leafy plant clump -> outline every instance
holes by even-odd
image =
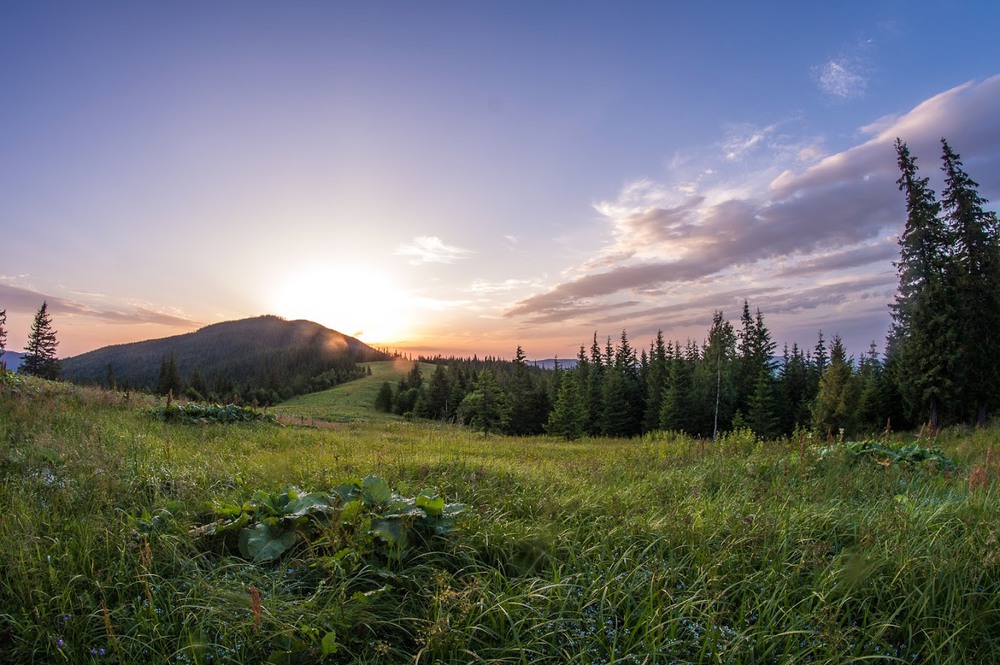
[[[192,535],[198,536],[238,534],[238,549],[242,556],[256,562],[273,561],[301,542],[338,552],[354,548],[356,555],[366,555],[378,551],[390,559],[401,559],[410,547],[433,537],[447,536],[451,531],[455,517],[467,508],[464,504],[447,504],[443,498],[427,490],[410,499],[393,491],[381,477],[370,476],[362,480],[354,480],[341,484],[330,492],[306,492],[294,487],[287,487],[275,493],[257,491],[247,503],[218,505],[215,511],[220,520],[192,530]]]
[[[923,466],[940,471],[949,471],[955,469],[957,465],[954,459],[946,456],[939,446],[924,447],[918,442],[900,446],[891,446],[881,442],[868,440],[870,441],[848,441],[840,447],[852,462],[869,461],[884,467],[892,465],[901,465],[909,467]],[[820,455],[826,457],[833,453],[836,448],[824,448]]]
[[[265,413],[250,407],[243,407],[235,405],[225,405],[202,403],[188,403],[183,405],[173,404],[153,408],[154,415],[165,422],[177,422],[197,424],[206,422],[229,423],[240,423],[260,421],[267,422],[276,422],[276,417],[272,414]]]

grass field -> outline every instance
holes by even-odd
[[[486,437],[457,428],[386,419],[317,428],[271,424],[167,424],[152,417],[149,404],[109,393],[7,376],[0,380],[0,658],[3,662],[134,663],[1000,663],[1000,561],[996,467],[997,430],[945,432],[936,442],[958,465],[949,471],[928,463],[895,464],[879,458],[852,460],[842,445],[826,451],[805,441],[760,442],[739,434],[713,444],[665,434],[632,441]],[[273,501],[283,486],[330,493],[347,480],[379,476],[404,498],[424,492],[467,507],[443,536],[419,531],[420,511],[388,517],[388,501],[376,498],[296,517]],[[254,510],[259,529],[302,535],[274,560],[251,561],[240,554],[236,534],[212,533],[208,525]],[[404,546],[377,527],[390,518],[411,536]]]

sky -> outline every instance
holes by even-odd
[[[669,340],[703,340],[717,309],[737,324],[744,300],[759,310],[779,347],[839,334],[853,354],[884,342],[896,280],[897,239],[906,218],[892,143],[902,137],[940,192],[940,138],[946,137],[995,210],[1000,190],[1000,2],[945,0],[875,0],[835,2],[340,1],[330,2],[52,2],[0,3],[0,309],[7,309],[8,350],[22,349],[35,311],[46,301],[64,358],[111,344],[182,334],[216,322],[267,314],[309,319],[377,346],[414,353],[512,356],[519,344],[529,358],[573,357],[581,345],[626,333],[641,348],[661,329]]]

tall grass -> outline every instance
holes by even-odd
[[[960,464],[955,472],[853,461],[838,449],[821,456],[817,448],[790,441],[762,442],[738,433],[714,445],[664,433],[634,441],[485,437],[456,428],[399,421],[345,424],[323,429],[256,424],[184,425],[161,423],[136,398],[8,377],[0,385],[0,657],[9,662],[344,663],[685,663],[1000,662],[1000,556],[997,543],[996,430],[946,432],[936,442]],[[212,521],[215,502],[246,502],[255,492],[290,485],[319,490],[368,474],[380,475],[404,495],[430,488],[471,507],[450,536],[414,547],[397,561],[369,543],[332,533],[272,563],[247,562],[221,538],[193,538],[190,529]]]

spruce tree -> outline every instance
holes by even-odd
[[[157,382],[157,393],[163,395],[171,393],[176,396],[181,394],[183,386],[182,379],[179,370],[174,352],[172,350],[170,353],[161,357],[161,364]]]
[[[680,431],[692,435],[699,435],[697,421],[694,414],[696,404],[694,386],[694,367],[696,359],[692,357],[691,352],[692,345],[690,340],[687,347],[687,353],[684,357],[677,353],[671,363],[668,385],[663,397],[660,414],[660,427],[664,430]]]
[[[996,352],[1000,343],[1000,226],[995,213],[983,210],[988,201],[978,194],[978,184],[965,173],[959,155],[942,139],[942,169],[945,175],[945,187],[941,201],[945,223],[954,241],[953,261],[957,330],[956,387],[964,404],[959,410],[965,414],[973,414],[979,426],[986,426],[988,410],[995,408],[997,387],[1000,382],[1000,355]]]
[[[662,330],[658,330],[655,340],[650,353],[649,366],[647,377],[646,398],[646,406],[643,425],[644,431],[653,431],[659,426],[661,403],[669,369]]]
[[[426,407],[430,418],[441,420],[446,420],[449,416],[449,402],[452,396],[452,388],[447,369],[444,364],[438,364],[431,378],[426,397]]]
[[[521,346],[517,346],[513,364],[513,371],[507,383],[505,392],[508,418],[506,432],[515,435],[527,435],[540,433],[544,420],[538,406],[538,396],[534,389],[533,383],[525,361],[526,357]]]
[[[960,331],[957,326],[955,290],[955,273],[952,267],[952,234],[939,215],[941,208],[928,184],[928,178],[918,177],[916,161],[905,144],[898,138],[895,145],[900,176],[896,183],[906,198],[907,221],[900,239],[900,261],[896,264],[899,280],[898,294],[890,309],[893,321],[888,345],[894,348],[897,377],[901,391],[918,419],[927,419],[934,428],[939,425],[943,409],[953,402],[958,388],[956,369]]]
[[[54,380],[58,378],[60,371],[60,365],[56,355],[57,342],[56,331],[52,330],[52,322],[47,310],[47,302],[44,301],[34,318],[27,344],[24,348],[25,353],[20,370],[21,372],[48,379]]]
[[[587,412],[582,398],[581,377],[575,370],[562,377],[558,394],[554,407],[549,416],[546,426],[546,431],[553,436],[560,436],[568,440],[580,438],[584,434],[587,416]]]
[[[830,349],[829,363],[820,380],[819,390],[812,411],[814,427],[822,434],[837,435],[842,431],[846,434],[853,433],[854,429],[858,395],[853,366],[853,359],[848,359],[840,335],[834,335]]]
[[[473,391],[468,394],[462,402],[459,408],[459,416],[474,429],[479,429],[485,435],[492,431],[497,431],[505,426],[507,417],[504,401],[504,396],[494,374],[490,369],[484,368],[480,372],[476,380]]]
[[[603,412],[604,379],[607,368],[605,366],[595,331],[590,351],[590,358],[588,375],[587,392],[585,399],[588,411],[587,431],[591,435],[599,435],[601,431],[601,419]]]
[[[391,412],[393,407],[393,391],[389,381],[384,381],[380,387],[375,399],[374,406],[375,409],[380,412],[387,413]]]

